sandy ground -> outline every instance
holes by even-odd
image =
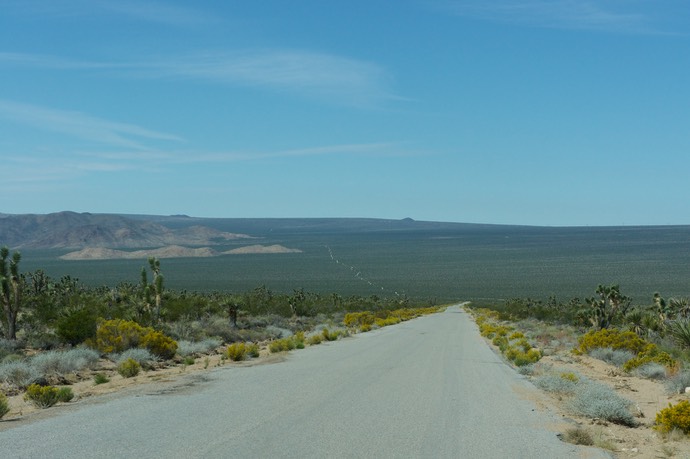
[[[669,395],[663,383],[626,374],[621,369],[602,361],[586,355],[576,356],[566,350],[543,358],[537,365],[542,367],[565,372],[573,372],[607,385],[612,388],[620,395],[634,402],[638,427],[628,427],[600,420],[577,416],[567,409],[565,398],[555,394],[544,392],[545,397],[533,401],[542,409],[555,412],[563,418],[567,429],[579,426],[584,428],[594,436],[609,445],[609,449],[615,457],[624,458],[630,457],[639,458],[667,458],[671,457],[690,458],[690,440],[687,436],[677,435],[663,435],[652,428],[657,414],[660,410],[689,397],[685,394]],[[487,339],[487,344],[500,353]]]

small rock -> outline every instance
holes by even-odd
[[[639,451],[639,449],[637,448],[632,448],[630,451],[633,453],[638,453]]]
[[[686,387],[684,391],[686,394],[690,394],[690,387]]]

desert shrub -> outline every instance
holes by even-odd
[[[479,324],[480,334],[485,337],[491,339],[497,336],[507,336],[509,332],[513,330],[513,328],[508,326],[500,325],[490,322],[486,321]]]
[[[334,341],[338,339],[339,335],[340,334],[336,331],[331,331],[327,328],[323,328],[322,333],[323,338],[327,341]]]
[[[178,341],[178,347],[177,352],[182,356],[186,356],[194,354],[203,354],[208,353],[216,349],[222,344],[219,338],[209,338],[201,341],[193,342],[184,340]]]
[[[109,353],[122,352],[127,349],[139,347],[141,337],[144,333],[144,328],[135,322],[119,319],[102,321],[98,326],[95,341],[95,347],[100,351],[104,353]]]
[[[100,357],[99,353],[92,349],[79,348],[66,351],[48,351],[37,354],[31,359],[30,364],[42,375],[52,375],[50,374],[62,375],[79,371],[84,369],[93,367],[98,361]]]
[[[573,394],[577,386],[577,382],[563,377],[561,375],[551,374],[547,374],[533,378],[533,383],[538,387],[544,391],[559,394]]]
[[[141,347],[147,348],[154,354],[164,359],[170,359],[175,356],[177,349],[177,342],[171,338],[158,331],[150,330],[141,338]]]
[[[512,344],[515,346],[521,348],[523,352],[528,352],[531,348],[532,350],[532,345],[525,338],[521,338],[515,343]]]
[[[505,352],[507,348],[508,348],[510,344],[508,339],[504,336],[495,336],[492,341],[493,344],[498,347],[501,351],[501,352]]]
[[[74,398],[74,394],[71,388],[69,387],[63,387],[58,389],[57,398],[58,398],[58,402],[65,403],[69,402],[70,401]]]
[[[4,359],[8,356],[15,354],[19,348],[19,343],[15,340],[8,340],[0,338],[0,362],[5,360]]]
[[[670,432],[674,429],[680,430],[686,434],[690,433],[690,401],[684,400],[675,405],[669,404],[669,407],[663,409],[657,413],[655,421],[655,429],[666,433]]]
[[[570,381],[574,383],[578,383],[580,381],[580,377],[574,373],[572,372],[563,372],[559,374],[559,377],[565,380]]]
[[[96,373],[94,376],[94,383],[97,385],[104,384],[110,381],[110,380],[105,374],[101,373]]]
[[[667,368],[663,365],[654,362],[650,362],[640,366],[634,370],[635,375],[645,378],[649,379],[660,380],[665,379],[667,375]]]
[[[615,350],[628,350],[636,354],[642,352],[649,343],[642,339],[632,331],[622,331],[615,329],[604,329],[595,331],[591,331],[579,338],[579,344],[575,352],[584,353],[589,353],[592,349],[601,348],[611,348]]]
[[[55,351],[48,351],[36,354],[30,361],[30,363],[41,375],[62,374],[62,370],[63,364],[61,363],[63,352]]]
[[[629,372],[643,365],[651,363],[657,363],[669,367],[673,367],[677,364],[673,358],[666,352],[662,351],[654,344],[648,343],[641,352],[638,353],[636,357],[630,360],[623,365],[624,371]]]
[[[183,365],[188,366],[192,365],[196,362],[195,361],[194,357],[190,356],[187,356],[183,358],[182,363]]]
[[[258,344],[254,343],[250,343],[246,345],[246,354],[252,358],[258,358],[260,355],[260,349]]]
[[[575,413],[592,418],[598,418],[611,422],[627,426],[634,426],[637,424],[629,409],[632,404],[632,402],[622,397],[610,388],[602,384],[590,382],[590,383],[578,385],[575,391],[574,397],[569,401],[569,406]]]
[[[686,387],[690,387],[690,370],[686,370],[677,373],[665,381],[665,385],[668,392],[677,394],[684,393]]]
[[[369,326],[369,329],[374,323],[376,318],[370,311],[361,312],[347,313],[343,320],[344,325],[348,327],[358,327]]]
[[[0,394],[0,419],[2,419],[10,410],[9,403],[7,398],[1,391]]]
[[[169,359],[173,357],[177,350],[177,342],[171,338],[149,327],[143,327],[135,322],[117,319],[100,322],[96,334],[95,347],[100,351],[104,353],[122,352],[128,349],[135,348],[146,348],[158,356],[164,359]]]
[[[97,317],[94,312],[87,308],[82,308],[68,312],[57,320],[56,329],[56,335],[64,342],[73,345],[77,345],[95,337],[97,330]]]
[[[525,338],[525,336],[522,332],[518,331],[514,331],[508,338],[509,340],[513,340]]]
[[[32,384],[27,387],[24,397],[25,401],[29,401],[39,408],[47,408],[56,404],[59,400],[59,391],[56,387],[50,386],[43,386],[36,384]]]
[[[118,373],[125,378],[129,378],[134,377],[138,375],[141,369],[141,365],[137,361],[132,358],[129,358],[118,364],[117,369]]]
[[[616,350],[610,347],[606,347],[604,348],[595,348],[590,351],[589,355],[595,358],[616,366],[621,367],[634,358],[636,354],[629,350],[623,349]]]
[[[359,330],[363,333],[371,331],[372,327],[370,324],[364,324],[360,326]]]
[[[113,359],[117,365],[127,361],[127,360],[131,359],[135,361],[143,368],[149,368],[160,359],[156,356],[147,349],[139,348],[133,348],[124,351],[120,354],[113,356]]]
[[[274,353],[288,351],[295,349],[296,345],[293,339],[291,338],[285,338],[272,341],[269,345],[269,352]]]
[[[385,318],[376,318],[375,320],[375,324],[379,327],[381,328],[386,326],[393,325],[397,324],[401,322],[401,319],[397,317],[389,317]]]
[[[245,359],[247,351],[245,343],[234,343],[228,346],[225,353],[227,357],[234,361],[241,361]]]
[[[0,364],[0,380],[8,384],[17,388],[25,388],[42,376],[37,369],[24,360],[14,361]]]
[[[594,445],[594,439],[589,431],[581,427],[574,427],[567,430],[563,435],[563,440],[571,444],[591,446]]]
[[[305,345],[305,335],[303,331],[300,331],[296,333],[295,334],[292,338],[295,343],[295,347],[298,349],[304,349]]]
[[[323,336],[320,334],[316,334],[309,336],[307,339],[307,343],[310,345],[316,345],[320,344],[323,340]]]
[[[542,356],[540,350],[532,348],[525,352],[521,349],[513,347],[506,348],[505,354],[506,358],[512,362],[519,367],[535,363],[540,360]]]

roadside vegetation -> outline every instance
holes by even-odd
[[[3,247],[0,251],[0,300],[3,310],[0,335],[0,419],[11,411],[7,397],[23,395],[25,401],[43,409],[75,398],[69,385],[88,379],[95,385],[107,384],[115,378],[135,378],[143,373],[178,366],[181,370],[201,360],[208,369],[211,356],[218,356],[223,361],[239,362],[341,339],[350,335],[394,324],[440,310],[427,303],[416,303],[403,296],[392,298],[325,295],[296,290],[289,294],[274,292],[264,286],[242,293],[174,291],[166,288],[163,269],[159,260],[152,258],[141,270],[139,284],[120,283],[117,287],[88,287],[68,275],[54,280],[41,270],[25,273],[20,272],[21,256]]]
[[[684,439],[690,431],[690,402],[685,394],[690,384],[690,304],[686,298],[664,298],[656,292],[646,304],[635,304],[632,299],[622,294],[619,285],[604,286],[599,285],[593,296],[582,301],[576,298],[564,302],[552,297],[545,301],[526,299],[512,299],[499,304],[469,307],[482,335],[490,341],[502,355],[539,388],[555,397],[572,416],[588,419],[594,424],[609,423],[627,427],[647,426],[666,439]],[[579,355],[604,361],[615,369],[607,370],[612,380],[633,376],[654,382],[666,388],[666,394],[675,401],[659,409],[653,419],[646,418],[635,403],[619,393],[618,389],[628,387],[626,382],[611,385],[592,379],[557,364],[577,361]],[[579,426],[563,433],[563,438],[574,443],[614,448],[605,438],[585,426]],[[545,364],[541,359],[545,356],[551,356]]]

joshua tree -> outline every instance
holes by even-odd
[[[164,278],[160,271],[160,261],[154,257],[150,257],[148,260],[151,270],[153,273],[153,284],[152,284],[155,296],[155,315],[157,321],[160,317],[161,301],[162,303],[163,284]]]
[[[594,327],[601,329],[608,328],[616,319],[625,315],[631,303],[631,298],[625,296],[620,293],[620,289],[618,285],[613,285],[609,286],[599,285],[596,290],[597,297],[590,298],[585,301],[590,307],[589,316],[589,320]]]
[[[21,303],[21,278],[18,271],[18,265],[21,259],[20,253],[15,251],[9,261],[8,267],[9,248],[3,246],[0,250],[0,294],[3,308],[5,315],[5,330],[6,338],[12,340],[16,340],[16,330],[17,318]]]

